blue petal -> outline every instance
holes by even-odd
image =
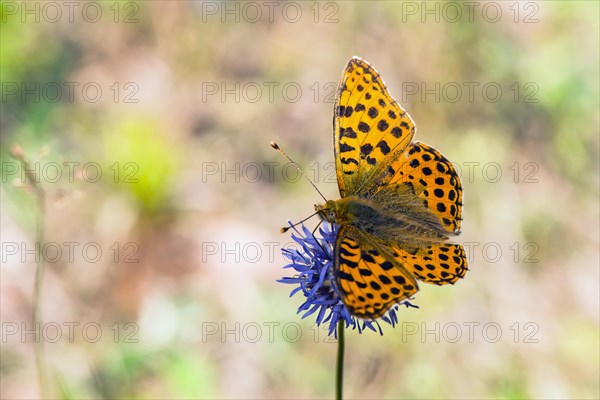
[[[290,297],[299,292],[303,293],[305,300],[298,308],[297,312],[305,318],[318,312],[316,319],[317,326],[328,323],[328,335],[337,337],[337,326],[339,321],[343,320],[346,329],[358,330],[360,334],[367,329],[384,334],[378,321],[361,320],[351,315],[342,300],[334,281],[332,271],[334,246],[339,226],[324,222],[318,231],[319,237],[315,237],[312,232],[303,225],[300,231],[294,226],[291,238],[300,248],[290,247],[282,249],[282,255],[291,262],[283,267],[298,272],[297,276],[280,278],[278,282],[297,285],[291,292]],[[398,322],[397,312],[399,307],[395,306],[380,320],[394,327]],[[415,307],[407,301],[403,303],[407,307]]]

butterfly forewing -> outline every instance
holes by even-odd
[[[334,142],[337,177],[341,196],[359,194],[367,189],[370,180],[384,170],[387,163],[406,148],[414,136],[415,126],[410,117],[391,96],[377,71],[362,59],[355,57],[350,60],[345,69],[338,90],[338,95],[334,112]]]
[[[364,319],[373,319],[383,316],[391,306],[415,294],[419,290],[415,279],[402,265],[398,254],[385,246],[378,244],[367,235],[350,226],[341,226],[336,241],[334,253],[334,274],[342,300],[351,314]]]

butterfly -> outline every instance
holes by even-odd
[[[353,57],[346,66],[338,88],[334,112],[333,130],[337,181],[341,198],[315,206],[315,210],[323,220],[339,225],[333,253],[333,271],[334,281],[343,302],[352,315],[365,319],[375,319],[384,315],[394,305],[414,295],[418,290],[418,281],[439,285],[453,284],[467,272],[467,262],[464,249],[461,245],[447,242],[450,237],[460,234],[462,206],[462,188],[460,179],[451,163],[435,149],[423,143],[411,141],[415,134],[415,124],[403,108],[393,99],[379,74],[370,64],[358,57]]]

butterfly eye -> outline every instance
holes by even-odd
[[[335,212],[331,211],[328,214],[330,222],[331,221],[335,221],[336,217],[335,219],[336,215]]]

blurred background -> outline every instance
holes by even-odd
[[[422,286],[414,301],[420,308],[399,310],[399,327],[383,326],[384,334],[349,332],[346,339],[346,398],[599,398],[599,292],[599,7],[597,2],[314,2],[5,2],[1,3],[1,237],[1,398],[332,398],[336,345],[313,320],[296,314],[302,296],[289,297],[290,288],[275,281],[290,274],[280,251],[291,239],[278,231],[288,221],[307,217],[320,197],[268,143],[275,139],[304,169],[328,198],[338,198],[333,165],[331,121],[335,88],[348,59],[355,54],[371,62],[418,125],[416,139],[435,146],[458,167],[464,187],[463,243],[469,253],[470,273],[453,287]],[[45,194],[42,253],[46,260],[41,302],[42,324],[34,330],[32,317],[38,207],[35,191],[11,149],[24,155]],[[41,394],[33,354],[36,343],[43,343],[48,388]]]

